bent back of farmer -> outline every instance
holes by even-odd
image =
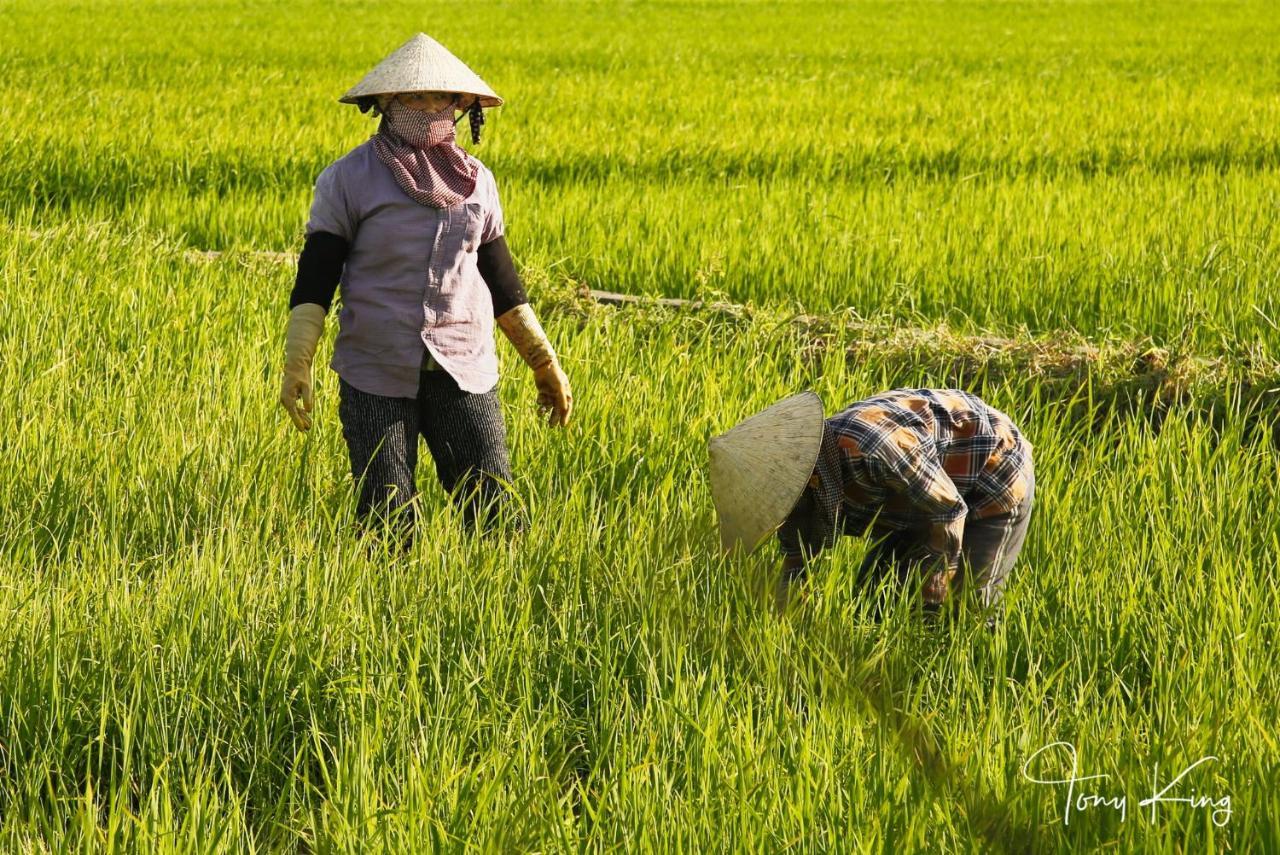
[[[997,604],[1009,572],[1023,544],[1033,502],[1034,486],[1032,447],[1008,416],[968,392],[951,389],[898,389],[857,401],[821,423],[803,451],[815,453],[815,460],[795,502],[777,528],[787,579],[802,579],[806,559],[832,544],[840,534],[870,535],[876,542],[863,565],[862,577],[874,579],[890,572],[904,582],[914,567],[925,576],[923,595],[926,605],[939,605],[961,582],[977,586],[984,606]]]

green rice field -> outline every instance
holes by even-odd
[[[1280,852],[1280,419],[1280,7],[1271,2],[471,2],[467,3],[0,1],[0,720],[0,852],[738,851],[751,852]],[[475,152],[497,175],[511,249],[574,387],[574,423],[558,432],[540,422],[530,375],[504,340],[502,397],[527,533],[487,539],[465,534],[423,455],[424,533],[407,556],[358,537],[328,329],[317,362],[316,428],[300,435],[277,404],[289,289],[316,174],[374,131],[373,121],[335,99],[416,31],[438,38],[504,96]],[[902,385],[966,387],[1014,418],[1036,448],[1037,509],[994,632],[973,618],[923,624],[908,597],[892,594],[880,621],[854,583],[866,542],[851,538],[818,559],[804,598],[780,615],[768,594],[778,555],[721,556],[707,481],[706,439],[792,392],[816,389],[830,413],[863,396]],[[705,301],[695,308],[598,305],[587,289]]]

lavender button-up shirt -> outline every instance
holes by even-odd
[[[374,395],[415,398],[425,349],[464,391],[482,393],[495,387],[498,377],[492,300],[477,267],[477,247],[501,236],[505,225],[492,172],[481,165],[474,192],[461,203],[442,210],[424,206],[407,197],[377,156],[371,139],[327,167],[318,177],[306,233],[329,232],[345,238],[350,247],[341,281],[341,312],[331,367],[352,386]]]

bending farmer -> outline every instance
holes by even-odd
[[[843,534],[869,534],[877,540],[861,569],[864,582],[891,573],[905,583],[914,569],[922,574],[925,607],[937,607],[962,583],[977,586],[984,606],[994,605],[1023,543],[1033,503],[1034,483],[1031,446],[1007,416],[970,394],[958,390],[900,389],[855,402],[829,419],[824,419],[822,402],[812,391],[788,398],[710,441],[711,483],[724,548],[754,547],[776,530],[784,557],[784,584],[803,578],[805,561]]]
[[[300,431],[310,429],[313,403],[311,363],[335,289],[341,281],[339,329],[331,365],[340,377],[339,416],[358,490],[358,510],[363,518],[400,512],[411,530],[419,433],[426,440],[441,485],[461,502],[468,525],[488,522],[490,513],[503,504],[511,476],[504,423],[497,396],[498,364],[494,343],[494,319],[533,371],[539,402],[555,425],[567,424],[573,403],[569,383],[528,301],[504,240],[504,224],[495,181],[489,170],[455,142],[455,124],[465,115],[477,144],[485,108],[503,103],[487,84],[440,44],[420,33],[384,60],[340,99],[382,118],[376,134],[325,169],[318,178],[290,305],[285,367],[280,401]]]

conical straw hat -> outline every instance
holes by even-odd
[[[433,91],[454,92],[478,96],[480,105],[484,107],[499,106],[504,102],[483,80],[441,44],[420,32],[382,61],[339,100],[344,103],[356,103],[359,99],[404,92]]]
[[[822,441],[824,421],[822,401],[816,393],[808,391],[788,398],[745,420],[726,433],[712,438],[709,444],[711,490],[719,521],[722,546],[726,552],[740,546],[752,550],[777,528],[794,508],[815,468]]]

